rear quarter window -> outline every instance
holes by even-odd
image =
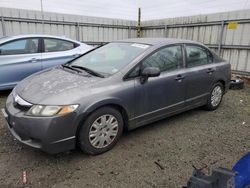
[[[52,52],[65,51],[70,50],[76,47],[76,46],[73,42],[59,39],[45,38],[44,41],[44,52]]]

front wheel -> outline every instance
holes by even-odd
[[[218,108],[222,100],[224,92],[224,88],[223,85],[219,82],[215,84],[212,89],[209,95],[206,106],[205,106],[207,110],[214,110]]]
[[[103,153],[109,150],[114,147],[121,135],[123,130],[123,119],[121,113],[114,108],[110,107],[103,107],[91,113],[88,117],[84,122],[79,132],[78,139],[78,143],[82,151],[88,154],[90,154],[94,155]]]

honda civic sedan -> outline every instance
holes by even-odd
[[[7,98],[6,107],[2,111],[8,123],[8,128],[15,138],[21,142],[32,147],[41,149],[49,153],[57,153],[73,149],[77,146],[84,152],[90,154],[99,154],[107,151],[114,147],[124,130],[129,130],[173,115],[178,113],[202,106],[209,110],[217,109],[229,87],[231,73],[229,64],[202,44],[186,40],[159,38],[139,38],[111,42],[67,63],[35,74],[21,81]]]
[[[63,37],[59,37],[48,35],[33,35],[23,35],[7,37],[0,38],[0,90],[12,89],[17,83],[26,77],[34,73],[42,70],[48,68],[61,64],[65,63],[88,51],[94,47]]]

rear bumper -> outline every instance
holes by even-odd
[[[20,142],[24,144],[34,148],[39,149],[48,153],[53,154],[70,150],[75,148],[76,137],[75,136],[77,126],[74,124],[76,121],[76,113],[72,113],[64,116],[46,117],[34,117],[26,116],[25,113],[18,109],[13,106],[13,101],[10,99],[13,97],[8,97],[6,104],[6,108],[1,110],[6,120],[8,128],[13,136]]]

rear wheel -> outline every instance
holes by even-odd
[[[224,92],[224,88],[223,85],[219,82],[215,84],[212,89],[209,95],[206,106],[205,106],[207,110],[214,110],[218,108],[222,100]]]
[[[85,153],[94,155],[103,153],[109,150],[114,147],[121,135],[123,130],[123,119],[121,113],[115,109],[111,107],[103,107],[90,114],[89,116],[85,121],[82,126],[79,133],[78,140],[80,148]]]

